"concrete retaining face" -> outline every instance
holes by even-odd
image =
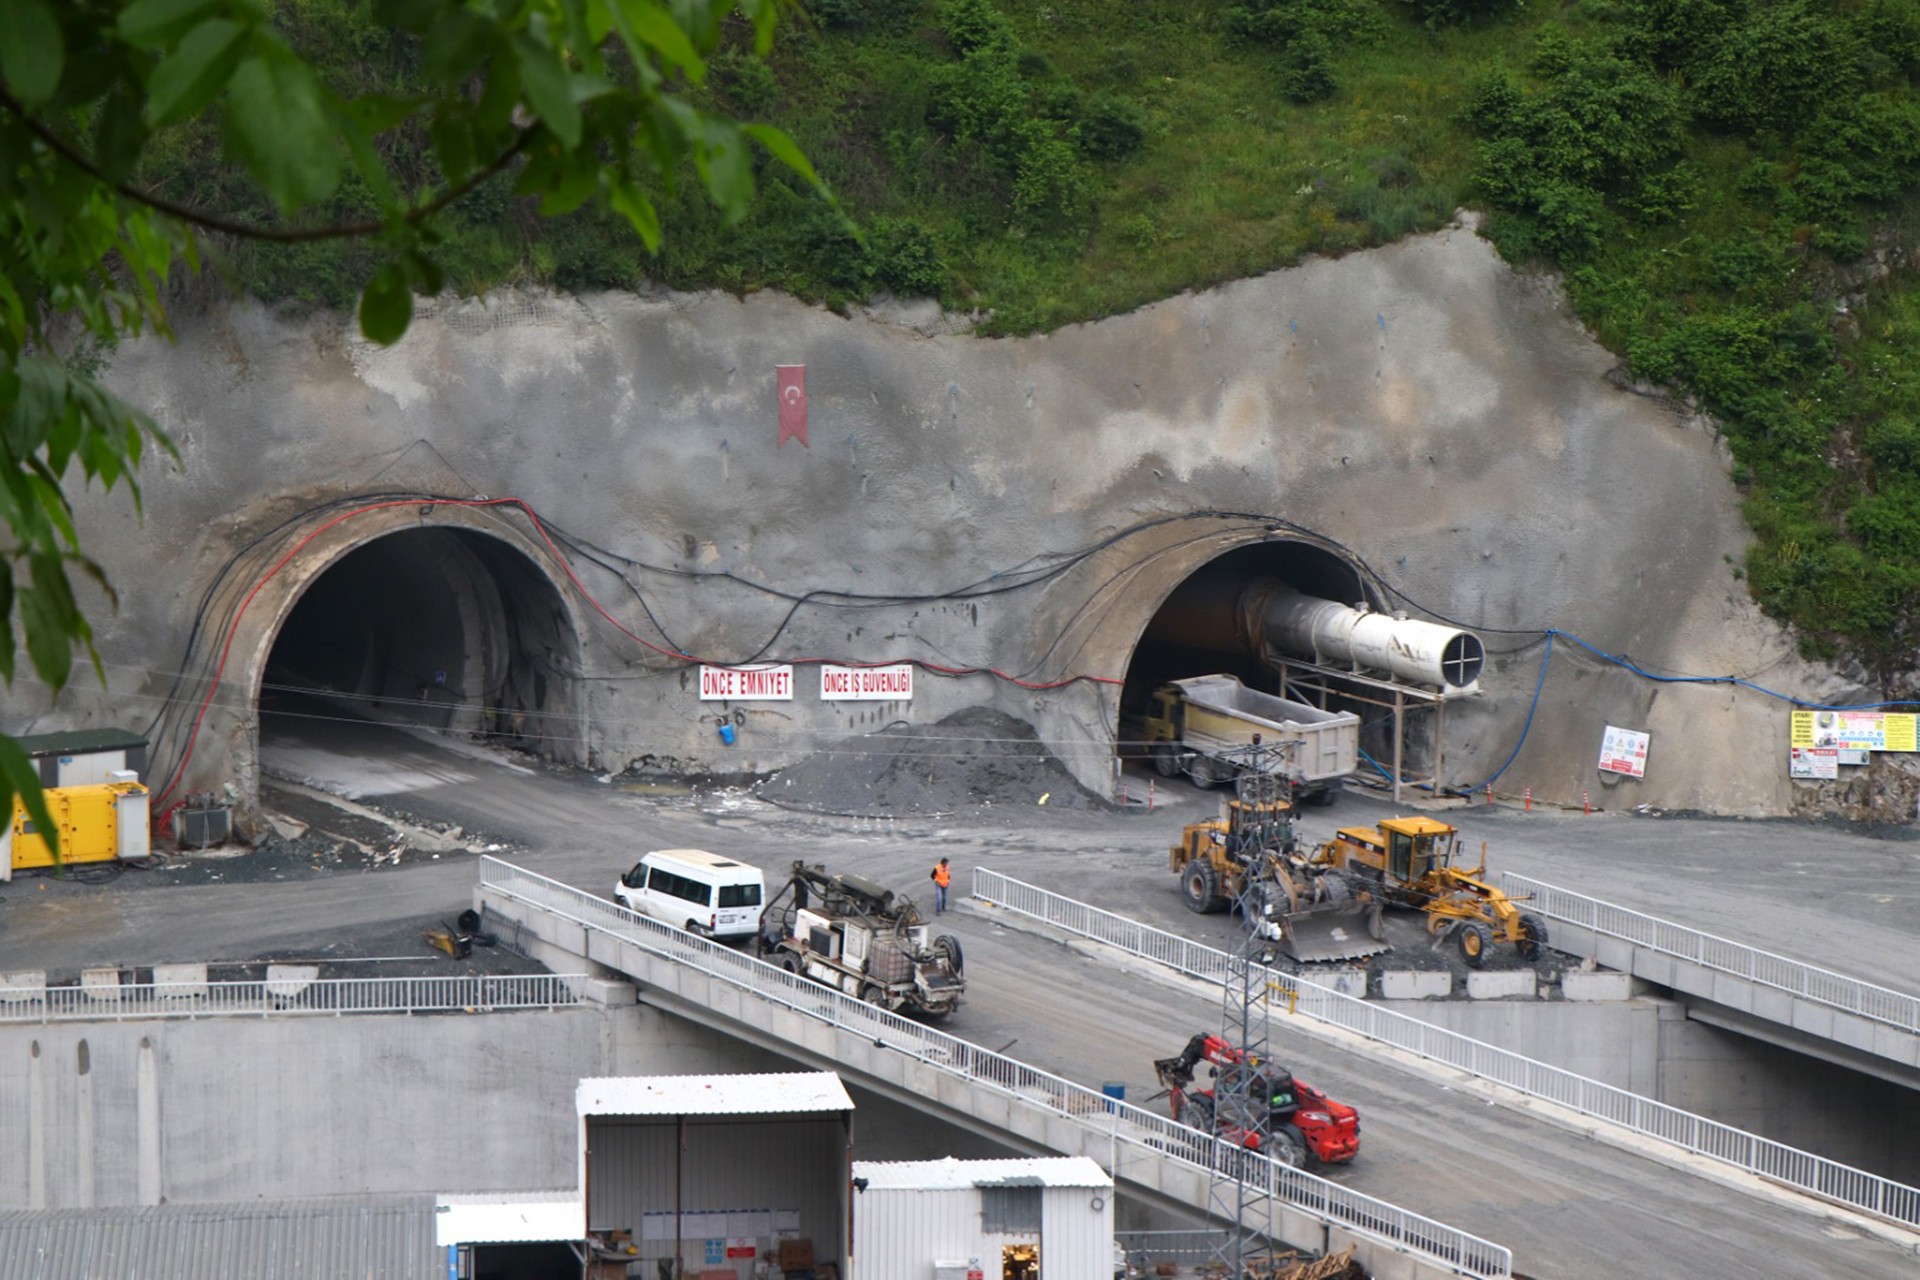
[[[1030,672],[1036,680],[1124,676],[1140,630],[1173,589],[1222,553],[1285,538],[1261,521],[1191,516],[1233,510],[1285,520],[1344,545],[1442,614],[1564,628],[1677,672],[1770,667],[1771,683],[1818,697],[1830,684],[1726,575],[1750,540],[1714,433],[1608,381],[1617,358],[1591,342],[1548,279],[1514,272],[1465,227],[1210,289],[1036,338],[981,341],[903,311],[841,316],[776,295],[502,295],[422,301],[406,340],[387,350],[365,344],[348,316],[289,317],[250,303],[175,310],[176,343],[129,342],[112,353],[107,383],[172,433],[181,458],[146,475],[144,521],[130,519],[125,493],[75,488],[76,520],[122,601],[91,615],[110,686],[74,685],[59,705],[24,681],[7,707],[10,730],[121,723],[167,690],[151,654],[182,651],[198,601],[239,547],[319,504],[368,490],[514,497],[624,556],[685,576],[649,576],[642,589],[674,646],[713,662],[739,662],[776,634],[771,659],[810,654],[859,663],[914,659]],[[732,774],[771,771],[839,737],[986,705],[1026,718],[1088,786],[1108,788],[1116,689],[1084,683],[1036,692],[983,676],[918,682],[911,702],[823,702],[803,678],[775,716],[751,700],[731,746],[700,721],[697,680],[597,622],[521,515],[406,511],[356,515],[303,552],[258,598],[181,787],[236,787],[249,806],[258,770],[250,703],[277,629],[305,586],[364,539],[422,523],[499,535],[549,580],[579,644],[575,729],[544,744],[553,755],[612,770],[635,764]],[[1667,688],[1610,672],[1584,681],[1548,680],[1529,738],[1525,781],[1540,798],[1574,802],[1590,783],[1593,723],[1640,724],[1660,739],[1664,766],[1634,786],[1634,802],[1752,814],[1788,813],[1794,793],[1778,758],[1746,747],[1778,732],[1778,708],[1755,695]],[[1489,663],[1481,695],[1448,714],[1447,761],[1455,777],[1486,774],[1526,719],[1538,664],[1531,653]],[[1128,538],[1030,591],[967,601],[940,593],[1164,516],[1177,521]],[[796,591],[847,589],[920,599],[871,611],[853,638],[838,611],[770,600],[741,581]],[[806,365],[811,441],[777,448],[776,365]],[[666,647],[666,639],[616,578],[582,566],[589,587],[623,627]],[[1608,590],[1622,564],[1658,564],[1665,569],[1632,590]],[[310,527],[297,523],[242,568],[253,574]]]

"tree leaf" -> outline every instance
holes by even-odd
[[[43,836],[58,863],[60,857],[57,828],[49,812],[36,767],[24,751],[9,737],[0,734],[0,820],[12,825],[16,796]]]
[[[108,182],[120,182],[131,176],[148,135],[142,120],[142,112],[138,96],[127,86],[107,95],[96,114],[93,133],[95,162]]]
[[[609,193],[609,205],[631,224],[650,252],[657,252],[661,239],[662,231],[657,211],[645,194],[631,181],[625,179],[614,182]]]
[[[462,116],[457,116],[448,111],[436,114],[430,125],[429,131],[444,180],[452,187],[461,183],[475,170],[471,123]]]
[[[56,558],[36,555],[32,558],[34,582],[16,593],[25,634],[25,646],[35,672],[44,683],[56,690],[64,687],[71,672],[74,640],[86,622],[71,605],[71,592],[53,589],[55,579],[65,587],[65,577]],[[62,609],[62,599],[69,603]]]
[[[227,83],[241,54],[244,29],[238,23],[216,18],[196,26],[155,69],[148,83],[145,121],[150,128],[158,128],[192,116],[206,107]]]
[[[753,193],[752,157],[739,126],[723,119],[711,118],[706,121],[702,146],[695,148],[696,166],[711,197],[729,223],[736,222],[745,215]]]
[[[136,0],[119,15],[118,33],[131,43],[147,46],[160,44],[188,29],[200,14],[214,5],[217,0]]]
[[[14,95],[27,107],[37,106],[52,96],[59,83],[64,59],[64,45],[59,25],[43,0],[10,0],[9,33],[0,42],[0,69]]]
[[[749,123],[740,126],[745,133],[766,148],[771,155],[808,181],[818,191],[827,195],[827,189],[808,159],[791,137],[778,127],[762,124]]]
[[[680,69],[695,83],[703,83],[706,67],[687,32],[659,0],[612,0],[611,14],[613,22],[636,61],[652,61],[647,51],[651,50],[667,63]]]
[[[245,59],[231,77],[230,108],[225,117],[227,137],[248,170],[287,215],[324,200],[338,187],[342,162],[335,135],[321,101],[321,86],[311,67],[282,49],[269,47]]]
[[[574,99],[567,69],[556,51],[523,34],[516,34],[512,42],[528,103],[567,148],[578,147],[581,138],[582,120],[578,106]]]
[[[412,295],[404,269],[397,263],[389,262],[375,273],[362,296],[359,309],[359,319],[362,332],[369,340],[382,345],[389,345],[399,340],[405,333],[410,323],[412,308]]]
[[[16,647],[14,641],[11,617],[14,597],[13,573],[11,564],[5,558],[0,558],[0,681],[10,686],[14,678]]]
[[[439,6],[443,11],[434,21],[427,36],[422,62],[422,71],[436,84],[453,84],[463,80],[478,70],[497,41],[499,33],[495,24],[467,8]]]

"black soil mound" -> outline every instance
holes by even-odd
[[[1049,807],[1084,809],[1106,807],[1106,802],[1084,789],[1046,748],[1029,725],[998,711],[971,707],[929,726],[908,726],[846,740],[766,779],[756,789],[762,798],[784,807],[811,812],[864,817],[934,816],[1003,807],[1031,810],[1044,796]]]

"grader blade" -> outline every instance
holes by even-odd
[[[1340,904],[1329,908],[1312,909],[1276,918],[1281,950],[1299,962],[1314,962],[1364,958],[1390,950],[1389,945],[1370,934],[1369,923],[1373,908],[1351,904]]]

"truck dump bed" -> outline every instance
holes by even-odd
[[[1174,681],[1186,702],[1184,739],[1187,746],[1206,753],[1250,745],[1255,732],[1268,744],[1297,743],[1292,761],[1275,764],[1308,783],[1349,776],[1356,769],[1360,718],[1351,712],[1331,712],[1246,687],[1236,676],[1219,674]]]

